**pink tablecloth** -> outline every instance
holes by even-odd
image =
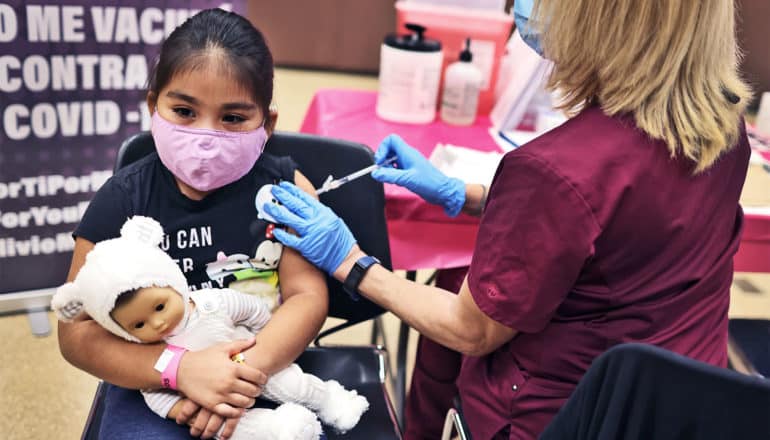
[[[501,151],[487,131],[490,125],[488,117],[480,117],[472,127],[458,127],[445,124],[438,119],[431,124],[417,125],[391,123],[381,119],[375,115],[376,93],[368,91],[338,90],[320,90],[314,97],[306,114],[301,128],[302,132],[348,140],[364,144],[375,150],[383,138],[392,133],[398,134],[407,142],[428,157],[438,143],[446,143],[473,148],[483,151]],[[395,269],[412,270],[427,268],[446,268],[466,266],[470,263],[479,219],[462,214],[453,220],[446,216],[441,208],[427,203],[407,190],[393,185],[386,185],[386,215],[388,224],[393,265]]]
[[[734,270],[740,272],[770,272],[770,216],[764,215],[747,213],[744,218],[744,227],[743,234],[739,250],[734,258]]]

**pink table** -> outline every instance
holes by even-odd
[[[490,123],[488,117],[479,117],[474,125],[469,127],[458,127],[445,124],[438,119],[431,124],[419,125],[392,123],[381,119],[375,114],[376,92],[345,90],[320,90],[314,97],[306,114],[300,131],[308,133],[357,142],[368,146],[374,150],[385,137],[392,133],[397,134],[428,158],[438,143],[449,143],[485,151],[501,151],[488,132]],[[441,208],[427,203],[406,189],[393,185],[385,185],[386,211],[394,269],[411,270],[430,268],[447,268],[469,266],[478,227],[478,218],[462,214],[453,219],[446,216]]]
[[[734,258],[734,270],[741,272],[770,272],[770,216],[750,213],[745,215],[744,220],[744,227],[743,234],[739,250]]]
[[[750,167],[746,185],[752,185],[748,189],[744,186],[744,193],[742,198],[745,213],[743,234],[739,250],[734,258],[735,271],[748,272],[770,272],[770,209],[757,207],[770,206],[770,197],[768,197],[767,186],[770,181],[766,172],[770,172],[770,137],[759,133],[753,125],[747,125],[747,131],[752,149],[763,162],[760,167]]]

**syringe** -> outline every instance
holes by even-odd
[[[381,164],[375,164],[354,172],[338,179],[334,179],[332,175],[329,175],[326,180],[320,188],[316,190],[316,194],[319,195],[338,188],[347,183],[370,173],[379,167],[389,165],[396,162],[397,158],[394,156],[389,158]]]

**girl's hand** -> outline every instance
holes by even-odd
[[[232,435],[240,418],[234,418],[224,419],[216,414],[202,407],[190,399],[183,399],[180,403],[182,404],[179,412],[175,419],[177,424],[183,424],[191,426],[190,433],[194,438],[199,436],[204,439],[211,438],[224,426],[219,438],[222,440],[226,440]]]
[[[199,437],[203,439],[209,439],[214,437],[220,429],[224,426],[221,434],[219,437],[220,440],[227,440],[233,433],[241,417],[229,418],[226,419],[202,407],[191,425],[190,434],[194,437]]]
[[[235,418],[240,417],[243,408],[248,408],[254,405],[255,398],[261,394],[262,388],[267,380],[267,376],[262,372],[244,363],[236,363],[231,360],[231,356],[252,347],[255,343],[254,337],[249,339],[217,344],[203,350],[187,352],[181,359],[177,375],[178,391],[203,407],[225,418]]]

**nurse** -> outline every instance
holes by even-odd
[[[445,177],[396,135],[383,140],[374,158],[379,162],[396,155],[396,167],[379,169],[372,177],[404,186],[454,216],[462,209],[484,208],[472,264],[458,295],[405,280],[385,269],[359,248],[345,224],[328,208],[287,182],[273,190],[283,206],[271,205],[264,209],[296,231],[296,235],[277,230],[276,237],[355,291],[390,310],[422,334],[464,355],[458,385],[464,413],[474,438],[535,439],[566,400],[594,358],[616,344],[633,341],[653,344],[717,366],[726,366],[727,316],[734,255],[739,245],[743,215],[738,203],[750,156],[742,115],[750,91],[739,78],[732,0],[662,0],[654,2],[631,0],[538,0],[533,15],[519,4],[516,23],[528,43],[555,63],[548,86],[560,92],[573,116],[568,122],[503,157],[486,199],[483,188]]]

